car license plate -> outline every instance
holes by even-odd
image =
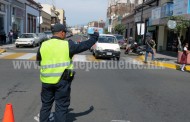
[[[107,52],[107,55],[112,55],[112,53],[111,52]]]

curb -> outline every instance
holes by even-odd
[[[0,54],[6,52],[6,50],[4,49],[0,49]]]
[[[180,64],[166,63],[168,62],[154,61],[156,62],[152,62],[151,65],[163,67],[171,69],[179,70],[181,65]],[[140,56],[134,59],[140,61],[145,64],[144,61],[144,56]],[[190,71],[190,66],[187,65],[185,68],[186,71]]]

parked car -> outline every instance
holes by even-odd
[[[17,40],[16,38],[15,44],[17,48],[20,46],[31,46],[36,47],[34,46],[38,45],[39,41],[39,39],[37,35],[38,34],[32,33],[23,33],[20,37],[19,36]]]
[[[119,45],[121,49],[125,49],[126,45],[126,41],[123,36],[124,35],[119,35],[117,34],[113,36],[117,37],[116,38]]]
[[[44,33],[38,33],[37,36],[38,34],[39,42],[39,46],[43,41],[48,40],[48,38],[46,34]]]
[[[45,35],[46,34],[48,39],[50,39],[53,35],[52,31],[44,31]]]
[[[120,49],[119,44],[118,44],[115,36],[107,34],[100,34],[99,38],[94,47],[93,52],[95,56],[95,58],[105,57],[108,58],[116,58],[118,61],[120,58]]]

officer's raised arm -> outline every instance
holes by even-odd
[[[71,40],[69,42],[70,55],[71,59],[75,53],[76,54],[80,53],[89,49],[97,42],[99,37],[99,33],[97,32],[93,32],[95,33],[90,35],[90,39],[89,39],[85,41],[80,42],[82,43],[77,44],[75,43]]]

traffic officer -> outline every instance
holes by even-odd
[[[68,108],[70,104],[71,80],[72,82],[75,72],[73,71],[72,58],[74,54],[80,53],[89,49],[97,42],[99,35],[99,33],[95,32],[91,35],[89,40],[85,41],[82,42],[78,44],[74,43],[74,41],[70,40],[69,41],[65,40],[67,30],[65,25],[61,24],[55,24],[52,29],[53,35],[51,39],[46,41],[42,43],[37,53],[37,61],[39,62],[40,68],[40,79],[42,83],[42,87],[41,96],[42,106],[40,112],[40,122],[49,122],[49,118],[51,111],[52,106],[54,101],[55,101],[55,111],[54,118],[55,122],[66,122],[66,115],[68,111]]]

